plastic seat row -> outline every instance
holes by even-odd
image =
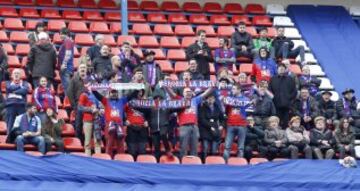
[[[57,3],[53,3],[53,1],[51,0],[35,0],[37,1],[29,0],[13,0],[15,1],[9,0],[0,0],[0,5],[14,5],[12,4],[23,6],[32,6],[36,5],[41,6],[48,6],[53,7],[51,6],[69,7],[94,8],[111,9],[115,9],[119,7],[116,4],[113,0],[101,0],[97,3],[93,0],[79,0],[77,4],[72,0],[58,0]]]

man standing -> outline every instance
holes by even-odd
[[[244,22],[240,22],[238,25],[237,31],[235,31],[232,35],[231,40],[232,46],[232,50],[233,48],[237,58],[242,56],[250,58],[254,57],[253,56],[252,51],[254,48],[253,40],[251,35],[247,32],[246,31],[246,26]]]
[[[75,44],[74,43],[69,36],[70,32],[67,28],[63,27],[60,31],[60,36],[62,40],[63,41],[61,46],[60,47],[58,55],[58,65],[60,69],[60,72],[61,82],[64,88],[66,90],[70,81],[73,74],[73,70],[74,52],[74,48]],[[65,94],[66,94],[66,91],[65,90]]]
[[[211,55],[211,51],[209,45],[205,42],[206,38],[206,32],[203,30],[199,30],[197,33],[197,38],[196,42],[189,46],[186,51],[187,60],[193,59],[193,57],[196,61],[198,65],[197,67],[197,71],[201,72],[203,75],[205,80],[210,80],[210,69],[209,62],[210,62],[214,61]]]
[[[155,52],[151,50],[145,50],[143,54],[145,59],[143,63],[142,64],[142,68],[145,81],[150,84],[150,85],[153,89],[161,78],[162,80],[162,73],[158,64],[154,61]]]
[[[94,68],[95,74],[97,74],[98,77],[103,80],[107,78],[108,78],[108,74],[113,70],[112,67],[111,60],[110,49],[107,45],[103,45],[100,50],[101,55],[97,57],[93,60],[93,64],[92,64]]]
[[[104,44],[104,36],[102,34],[98,34],[97,36],[96,34],[95,40],[96,44],[92,46],[87,50],[87,54],[90,58],[91,62],[93,62],[95,58],[101,56],[100,51],[101,48]]]

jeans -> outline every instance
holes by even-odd
[[[198,141],[199,135],[199,130],[197,126],[195,125],[184,125],[186,126],[181,126],[179,130],[180,130],[180,158],[184,157],[183,156],[187,155],[187,151],[189,144],[190,146],[190,155],[195,156],[197,156]]]
[[[227,128],[227,132],[225,140],[225,144],[224,159],[227,160],[230,156],[231,147],[235,136],[238,136],[238,152],[237,156],[239,157],[243,157],[244,155],[244,147],[246,135],[247,130],[246,127],[238,126],[230,126]]]
[[[17,116],[21,114],[25,113],[25,105],[19,104],[14,104],[6,107],[6,115],[7,131],[7,135],[9,135],[14,123],[16,116]]]
[[[24,145],[27,144],[33,144],[37,145],[39,152],[45,154],[45,141],[43,137],[41,136],[29,137],[25,137],[21,135],[17,136],[15,141],[16,143],[17,151],[24,151]]]
[[[69,83],[71,79],[71,74],[72,76],[71,72],[70,72],[66,70],[62,70],[61,72],[60,70],[60,74],[61,82],[63,86],[65,95],[66,95],[67,90]]]
[[[204,140],[206,139],[202,140],[203,158],[205,160],[207,156],[207,154],[209,150],[210,147],[210,155],[212,155],[216,153],[217,153],[219,145],[219,142],[217,141]]]
[[[101,148],[100,141],[102,140],[97,140],[95,137],[95,135],[93,129],[93,123],[89,122],[84,122],[83,126],[85,138],[84,146],[85,148],[85,153],[89,156],[91,156],[91,141],[92,137],[94,137],[95,153],[101,153]]]
[[[289,49],[289,44],[285,43],[279,49],[277,56],[283,57],[281,58],[286,59],[290,57],[298,57],[296,56],[300,55],[300,58],[301,62],[305,61],[305,50],[303,45],[299,46],[296,48],[292,50]],[[279,55],[280,54],[282,55]]]

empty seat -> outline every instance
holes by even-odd
[[[41,16],[42,18],[55,19],[61,18],[61,15],[60,15],[58,10],[54,9],[45,9],[41,10]]]
[[[177,61],[175,64],[174,72],[177,73],[181,73],[188,69],[188,62],[184,61],[186,62],[182,61]]]
[[[79,0],[78,2],[78,6],[82,8],[97,8],[97,5],[95,1],[93,0]]]
[[[199,25],[198,27],[197,25],[196,32],[198,32],[200,30],[204,30],[206,32],[206,36],[216,36],[216,34],[214,28],[210,25]]]
[[[74,137],[65,137],[64,139],[63,137],[64,147],[66,151],[79,151],[81,151],[79,152],[83,151],[83,148],[79,139]]]
[[[35,30],[36,24],[39,22],[41,22],[41,20],[26,20],[26,22],[25,26],[26,30]]]
[[[287,11],[286,13],[284,6],[280,4],[267,4],[266,9],[267,14],[278,15],[286,15]]]
[[[62,28],[67,26],[66,25],[64,21],[62,20],[49,20],[48,23],[48,30],[51,31],[58,31]]]
[[[0,135],[0,147],[2,150],[7,149],[14,149],[16,148],[15,144],[12,144],[6,143],[6,140],[7,136],[5,135]]]
[[[277,33],[276,28],[272,27],[267,27],[268,33],[268,37],[273,38],[277,35]]]
[[[76,32],[89,32],[89,30],[85,22],[81,21],[70,21],[68,27],[70,31],[78,33]]]
[[[120,21],[121,19],[121,14],[117,12],[106,12],[104,16],[105,19],[109,21]]]
[[[1,30],[0,33],[0,42],[7,42],[9,39],[5,31]]]
[[[226,13],[231,14],[244,14],[244,11],[242,6],[240,5],[242,4],[234,3],[226,3],[224,7],[225,14]]]
[[[33,8],[23,8],[21,9],[20,10],[20,15],[21,17],[34,18],[39,18],[40,16],[37,10]]]
[[[249,14],[265,14],[266,12],[264,8],[261,4],[257,4],[253,3],[255,4],[247,4],[246,9],[245,7],[245,12]]]
[[[13,42],[25,42],[25,43],[29,42],[29,40],[26,32],[18,31],[12,31],[10,34],[10,41]]]
[[[116,46],[117,44],[115,41],[114,36],[110,34],[111,35],[104,35],[104,43],[109,46]]]
[[[58,0],[57,3],[58,6],[63,7],[76,7],[76,5],[73,0]]]
[[[204,12],[209,13],[223,13],[223,12],[222,8],[220,4],[216,2],[206,2],[204,5],[203,10]]]
[[[228,19],[226,15],[212,15],[210,18],[210,23],[214,25],[230,25],[230,21]]]
[[[18,14],[15,8],[9,7],[0,7],[0,16],[7,17],[17,17],[18,15]]]
[[[117,43],[120,47],[121,46],[123,42],[128,42],[134,47],[138,46],[137,45],[137,43],[135,37],[131,35],[132,36],[123,35],[119,35],[117,41]]]
[[[177,37],[169,37],[163,36],[162,38],[161,36],[160,45],[163,48],[179,48],[181,47],[179,41]]]
[[[120,49],[116,47],[111,47],[111,54],[115,55],[119,55],[120,53]]]
[[[116,154],[114,157],[114,160],[126,162],[134,162],[134,159],[132,155],[123,153],[118,153],[120,154]]]
[[[225,161],[223,157],[219,156],[207,156],[205,160],[205,164],[225,164]]]
[[[13,2],[17,5],[27,6],[34,5],[34,1],[30,0],[16,0]]]
[[[162,49],[157,48],[155,49],[149,49],[155,52],[155,60],[165,60],[166,58],[166,57]]]
[[[167,24],[157,24],[156,26],[155,24],[154,30],[154,34],[161,35],[173,35],[174,33],[173,29],[172,29],[171,25]]]
[[[333,86],[328,78],[319,78],[321,81],[321,83],[319,87],[321,89],[328,89],[326,90],[334,89],[334,86]]]
[[[188,22],[188,21],[185,15],[181,13],[172,13],[174,14],[170,14],[169,13],[168,18],[169,23],[180,24],[187,24]]]
[[[182,164],[202,164],[201,159],[199,157],[195,156],[184,156],[181,161]]]
[[[234,157],[230,157],[228,160],[227,164],[230,165],[243,166],[248,164],[247,160],[244,158]]]
[[[294,44],[294,47],[303,46],[304,46],[305,50],[305,51],[309,51],[310,49],[307,45],[305,41],[301,40],[292,40]]]
[[[182,7],[185,12],[202,12],[202,9],[199,3],[195,2],[185,2]]]
[[[101,12],[95,11],[84,11],[83,14],[83,18],[86,20],[91,20],[102,21],[103,19],[103,18],[100,13]]]
[[[298,39],[302,37],[299,32],[296,28],[285,28],[284,35],[289,38],[291,38]]]
[[[91,156],[94,158],[108,160],[112,160],[111,156],[106,153],[95,153]]]
[[[121,24],[118,22],[113,22],[111,23],[110,24],[110,32],[113,33],[121,33]]]
[[[253,23],[253,25],[260,26],[269,26],[269,27],[273,25],[269,17],[265,15],[256,15],[258,16],[254,16],[252,19]]]
[[[4,21],[4,27],[5,29],[16,30],[23,30],[24,28],[24,26],[21,20],[17,18],[5,18]]]
[[[167,59],[170,60],[181,61],[186,60],[186,55],[184,50],[180,49],[169,49],[167,53]]]
[[[181,43],[181,47],[186,48],[188,47],[196,41],[196,37],[190,36],[192,37],[183,37]]]
[[[82,19],[82,18],[79,11],[73,10],[64,10],[62,14],[63,18],[68,19]]]
[[[139,5],[138,5],[137,1],[133,0],[129,0],[127,6],[128,4],[128,10],[138,10],[139,9]]]
[[[137,160],[137,162],[148,163],[157,163],[156,158],[152,155],[138,155],[137,158],[136,162]]]
[[[2,43],[2,44],[3,49],[8,53],[6,54],[11,55],[15,53],[13,46],[9,43]],[[1,33],[2,32],[4,31],[0,31],[0,35]]]
[[[289,70],[296,75],[298,75],[302,74],[302,72],[300,66],[296,64],[292,64],[289,66]]]
[[[249,64],[244,63],[240,64],[239,72],[242,73],[246,73],[248,74],[252,72],[253,68],[253,64]]]
[[[255,27],[246,27],[246,31],[251,35],[254,37],[258,35],[256,30]]]
[[[79,45],[93,45],[94,43],[92,36],[89,34],[76,34],[75,37],[75,43]]]
[[[15,51],[16,49],[16,55],[25,56],[30,52],[30,45],[28,44],[17,44]]]
[[[142,24],[136,23],[135,25],[134,23],[132,30],[134,34],[148,35],[152,34],[152,32],[150,26],[147,24]]]
[[[325,74],[321,67],[318,65],[309,65],[310,71],[310,75],[315,76],[324,76]]]
[[[181,10],[180,6],[179,5],[176,1],[166,1],[162,2],[161,6],[161,10],[171,12],[180,12]]]
[[[90,32],[99,33],[109,33],[109,31],[110,33],[109,28],[106,22],[92,22],[90,25]]]
[[[54,4],[52,0],[37,0],[36,3],[38,6],[45,6],[49,7],[50,6],[54,6]]]
[[[224,36],[229,37],[235,32],[235,28],[231,26],[219,26],[218,29],[218,36],[221,36],[219,37]]]
[[[190,23],[195,24],[209,24],[209,21],[206,15],[198,14],[192,14],[194,15],[190,15],[189,20]]]
[[[269,161],[265,158],[251,158],[250,160],[250,164],[255,165],[261,163],[267,162]]]
[[[140,9],[141,9],[145,11],[160,11],[160,9],[157,3],[158,2],[152,1],[141,1],[140,5]]]
[[[59,109],[58,112],[58,117],[57,115],[58,119],[62,119],[66,121],[69,121],[69,117],[66,111],[67,110]]]
[[[160,13],[149,13],[147,16],[147,20],[148,22],[159,23],[167,23],[167,20],[164,14]]]
[[[175,34],[179,36],[194,36],[195,34],[195,33],[191,25],[176,25],[175,28]]]
[[[273,22],[274,26],[286,26],[293,27],[294,25],[294,24],[291,19],[292,18],[290,18],[286,16],[275,16]]]
[[[128,14],[128,18],[130,22],[146,22],[146,19],[145,19],[143,14],[141,13],[131,12],[129,13]]]
[[[169,73],[175,72],[174,71],[174,70],[171,64],[168,60],[160,60],[156,61],[159,65],[162,72]]]
[[[73,137],[75,135],[75,131],[73,125],[68,123],[67,123],[62,126],[62,130],[61,134],[62,136],[66,136]]]
[[[237,25],[239,22],[243,22],[247,25],[251,25],[251,23],[249,19],[250,18],[245,15],[233,15],[231,21],[231,22],[233,25]]]
[[[104,9],[117,9],[118,7],[116,3],[114,2],[116,1],[110,0],[100,0],[98,4],[98,7]]]
[[[18,56],[10,56],[9,54],[8,59],[8,63],[9,67],[14,68],[20,68],[22,66],[19,60]]]
[[[211,49],[214,49],[219,48],[219,39],[216,37],[213,38],[209,37],[211,38],[206,38],[206,41]]]
[[[139,41],[139,46],[143,48],[150,48],[159,47],[159,44],[155,36],[140,36]]]
[[[164,155],[160,157],[159,163],[164,164],[180,164],[180,163],[179,159],[175,156],[171,157],[169,157],[165,155]]]

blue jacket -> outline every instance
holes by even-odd
[[[26,96],[28,92],[29,88],[29,84],[25,81],[21,81],[23,82],[19,84],[14,84],[13,82],[9,81],[7,81],[6,84],[6,106],[17,104],[20,104],[25,105],[27,102]]]

